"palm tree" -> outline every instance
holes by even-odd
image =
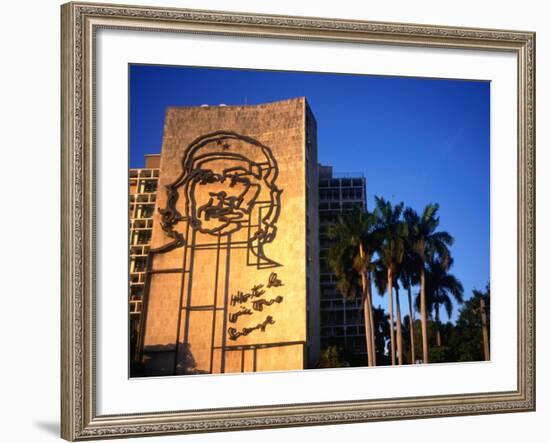
[[[393,289],[396,288],[396,307],[397,349],[398,363],[403,364],[403,356],[401,314],[398,288],[398,278],[405,251],[405,239],[407,235],[407,225],[401,218],[405,204],[401,203],[394,206],[388,201],[379,197],[375,197],[376,206],[375,213],[378,220],[378,226],[377,230],[380,236],[381,240],[378,250],[378,269],[385,271],[387,281],[384,285],[382,278],[375,278],[379,292],[382,294],[388,290],[389,294],[390,314],[390,344],[392,365],[395,365],[395,349],[393,307]]]
[[[414,249],[414,245],[411,241],[410,233],[413,232],[414,227],[408,225],[407,229],[408,233],[405,243],[405,254],[399,275],[399,279],[403,288],[407,290],[408,305],[409,311],[409,320],[408,325],[409,329],[410,355],[411,364],[414,364],[416,360],[414,325],[415,320],[412,299],[412,287],[418,284],[420,280],[417,261],[415,258]]]
[[[372,258],[378,246],[378,237],[375,231],[376,225],[376,215],[360,208],[356,208],[355,210],[343,213],[338,218],[338,222],[328,228],[327,235],[333,242],[327,253],[327,259],[329,266],[338,278],[337,287],[344,296],[354,300],[358,292],[362,293],[361,298],[364,309],[365,335],[369,366],[376,366],[376,356],[371,287],[371,280]]]
[[[447,271],[452,267],[453,260],[450,258],[447,265],[437,260],[429,263],[426,281],[426,291],[428,295],[428,300],[429,312],[434,312],[434,317],[436,329],[436,341],[438,348],[442,345],[441,341],[440,320],[440,307],[444,307],[450,319],[453,309],[453,302],[451,296],[459,304],[463,304],[463,287],[460,281],[452,274]]]
[[[409,306],[409,334],[411,357],[411,365],[416,361],[416,350],[414,344],[414,314],[412,300],[412,287],[420,282],[416,269],[415,264],[410,252],[411,252],[407,240],[405,243],[405,257],[401,266],[401,271],[399,274],[399,280],[403,288],[407,290],[407,299]]]
[[[450,234],[444,231],[436,231],[439,225],[439,219],[436,215],[439,208],[439,204],[428,204],[424,209],[420,217],[413,209],[407,208],[404,213],[405,220],[409,229],[409,239],[420,276],[420,308],[423,349],[423,363],[429,363],[428,353],[429,353],[428,343],[427,320],[426,291],[426,264],[437,257],[444,264],[448,264],[450,258],[449,247],[453,244],[454,240]]]
[[[486,361],[490,360],[489,332],[488,321],[490,309],[490,287],[488,283],[484,291],[485,292],[473,289],[473,302],[479,306],[475,311],[479,310],[481,321],[482,332],[483,348],[483,354]]]
[[[388,327],[389,341],[389,350],[391,365],[395,365],[396,346],[395,345],[395,323],[394,318],[393,295],[393,291],[388,291],[388,269],[379,257],[374,263],[373,277],[374,283],[379,295],[383,296],[388,292],[389,294],[389,315],[386,316],[389,321]],[[392,289],[396,289],[394,285]]]

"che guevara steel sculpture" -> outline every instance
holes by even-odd
[[[186,245],[188,240],[174,228],[179,222],[188,221],[194,230],[215,236],[226,236],[246,227],[254,226],[247,241],[249,250],[257,259],[253,264],[259,268],[276,267],[281,265],[265,255],[264,245],[273,241],[277,232],[276,224],[281,210],[281,191],[275,183],[279,172],[277,162],[270,149],[253,138],[231,132],[220,131],[205,135],[193,141],[186,151],[182,162],[183,170],[174,182],[166,185],[167,206],[159,209],[162,218],[161,223],[162,229],[173,240],[151,252],[161,253]],[[176,208],[181,192],[185,197],[185,213],[181,214]],[[258,225],[253,225],[255,213],[261,207],[262,211]],[[246,149],[247,155],[243,153],[243,145]]]
[[[201,136],[188,145],[181,161],[182,170],[175,180],[165,186],[166,204],[158,210],[160,214],[160,227],[170,241],[150,250],[150,259],[183,247],[193,252],[210,248],[214,250],[240,248],[246,248],[246,264],[259,270],[282,267],[280,263],[267,256],[264,246],[274,241],[277,234],[277,223],[281,210],[281,191],[276,184],[279,171],[277,162],[270,148],[251,137],[227,131],[218,131]],[[284,298],[280,295],[270,300],[259,297],[265,292],[260,289],[250,296],[250,308],[244,306],[248,299],[238,299],[243,293],[229,294],[226,289],[223,313],[225,317],[221,340],[221,348],[226,350],[227,340],[235,341],[255,331],[265,332],[267,326],[276,323],[272,315],[268,316],[256,324],[252,315],[275,303],[280,304]],[[189,282],[187,296],[186,308],[178,314],[175,349],[174,374],[181,370],[183,360],[194,361],[190,352],[192,344],[189,337],[191,286]],[[219,263],[213,263],[210,280],[218,282],[218,278],[226,279],[225,288],[229,287],[231,265],[227,262],[225,271],[218,269]],[[224,372],[225,357],[222,356],[221,367],[216,370],[213,366],[214,332],[212,332],[210,372],[217,371]],[[273,271],[264,288],[283,286]],[[248,317],[251,324],[237,327],[236,323],[240,316]],[[214,312],[219,309],[215,294],[210,304]],[[212,328],[217,329],[214,313]],[[180,327],[183,331],[180,339]],[[182,357],[186,351],[189,355]],[[227,261],[230,255],[227,251]]]

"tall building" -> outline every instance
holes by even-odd
[[[355,207],[366,208],[366,182],[364,176],[334,176],[332,166],[319,165],[319,209],[320,231],[320,248],[321,252],[320,267],[321,349],[323,349],[331,345],[336,345],[361,358],[366,356],[365,331],[362,305],[360,300],[350,301],[345,299],[337,288],[335,275],[331,271],[326,261],[325,254],[330,245],[330,241],[326,235],[326,228],[337,221],[338,215]]]
[[[316,122],[304,97],[278,102],[246,106],[228,106],[172,107],[166,111],[162,149],[158,163],[151,173],[158,176],[158,193],[144,193],[140,187],[142,170],[134,172],[136,183],[131,231],[132,263],[131,274],[135,316],[141,318],[137,349],[144,375],[158,375],[286,370],[310,368],[318,361],[320,347],[319,276],[318,176]],[[135,212],[139,203],[155,207],[154,213],[139,214]]]
[[[142,311],[147,261],[151,238],[159,175],[159,154],[145,155],[145,167],[130,169],[129,175],[129,302],[131,341],[131,351],[133,356],[139,333],[139,324]]]

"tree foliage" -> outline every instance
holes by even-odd
[[[331,345],[321,351],[319,360],[316,366],[318,368],[332,368],[349,367],[350,363],[345,359],[343,349],[335,345]]]

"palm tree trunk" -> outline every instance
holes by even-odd
[[[436,330],[436,345],[441,348],[442,343],[441,338],[440,323],[439,308],[439,304],[435,304],[435,310]]]
[[[427,323],[426,303],[425,288],[425,271],[422,265],[421,274],[421,295],[420,299],[421,305],[421,327],[422,331],[423,351],[423,363],[429,363],[429,359],[428,355],[429,353],[428,346]]]
[[[373,366],[373,347],[371,329],[372,329],[371,318],[369,311],[368,283],[365,273],[361,273],[361,278],[363,294],[364,319],[365,327],[365,334],[368,366]]]
[[[482,325],[483,346],[484,352],[484,357],[486,361],[490,360],[490,355],[489,338],[487,322],[486,307],[484,298],[480,298],[480,310]]]
[[[375,344],[374,335],[374,326],[372,309],[371,286],[370,279],[367,271],[361,273],[363,295],[365,327],[365,333],[367,350],[368,364],[370,366],[376,366]],[[365,255],[364,252],[363,245],[360,241],[359,245],[360,255],[363,260]]]
[[[398,364],[401,365],[403,364],[403,353],[402,332],[401,315],[400,306],[399,291],[396,286],[396,313],[397,335],[397,344]]]
[[[372,297],[371,282],[368,272],[367,274],[367,299],[369,311],[370,323],[370,330],[372,346],[372,360],[373,366],[377,366],[376,352],[375,329],[374,317],[373,312]]]
[[[414,364],[416,359],[415,353],[414,334],[414,320],[412,304],[411,290],[411,286],[409,281],[408,292],[409,315],[410,322],[409,320],[409,324],[410,339],[411,347],[411,364]]]
[[[363,298],[364,317],[365,329],[365,337],[367,356],[367,366],[373,366],[372,353],[373,349],[372,348],[372,343],[370,331],[371,327],[368,311],[368,299],[365,295]]]
[[[391,363],[393,367],[395,364],[395,341],[394,332],[393,297],[393,283],[392,272],[389,268],[387,273],[388,281],[389,294],[390,324],[390,347]]]

